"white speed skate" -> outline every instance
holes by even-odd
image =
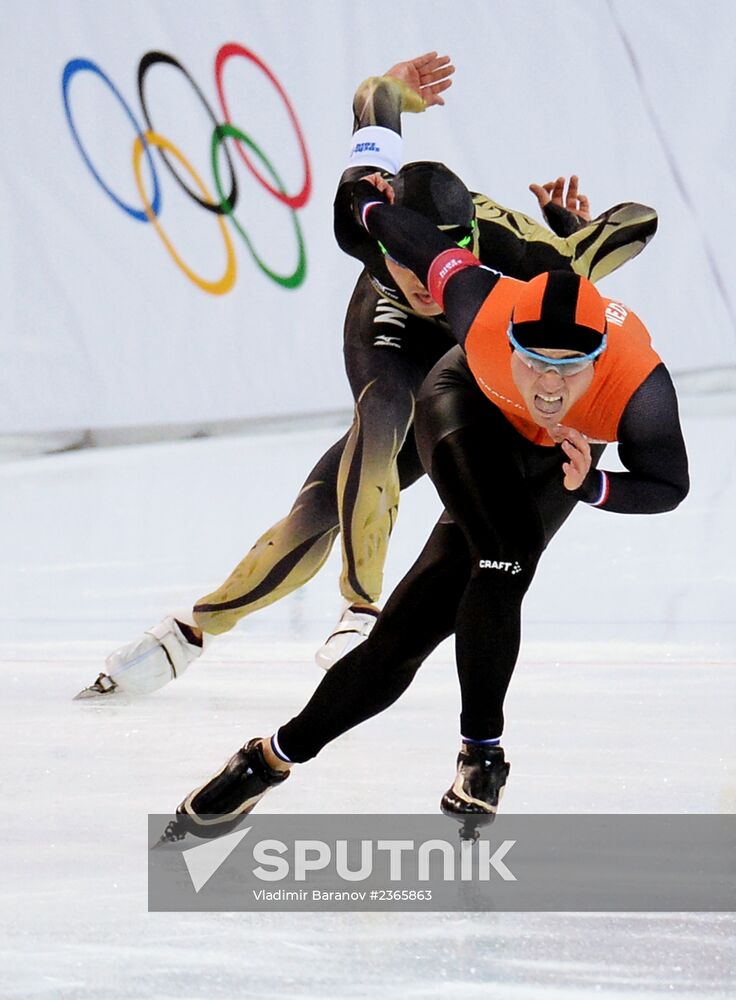
[[[201,655],[203,647],[187,641],[174,616],[168,616],[161,623],[145,631],[142,637],[118,649],[108,656],[105,662],[107,672],[101,673],[94,683],[77,694],[75,700],[97,697],[121,692],[126,695],[139,696],[152,693],[183,674],[191,663]]]
[[[327,672],[338,660],[361,644],[369,635],[375,623],[379,613],[378,609],[361,605],[354,604],[346,607],[337,625],[323,645],[315,654],[315,663]]]

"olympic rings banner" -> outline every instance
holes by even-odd
[[[11,111],[0,179],[6,193],[1,301],[4,338],[0,350],[7,379],[0,400],[2,435],[70,432],[70,442],[91,431],[118,441],[128,427],[139,440],[142,428],[177,427],[193,433],[247,420],[349,411],[352,401],[341,355],[344,312],[360,267],[337,250],[332,231],[332,199],[350,144],[352,94],[358,80],[306,55],[301,43],[318,39],[310,19],[278,2],[244,13],[242,4],[222,0],[214,16],[186,0],[176,4],[154,0],[107,9],[86,0],[33,0],[10,9],[1,41],[6,86],[20,98]]]
[[[722,96],[736,90],[736,23],[727,4],[713,5],[706,23],[686,0],[565,1],[564,10],[532,0],[466,0],[461,19],[447,0],[409,0],[379,15],[339,0],[315,3],[172,0],[137,0],[111,5],[93,0],[7,0],[0,37],[4,137],[0,152],[0,435],[114,433],[172,425],[190,432],[246,420],[345,411],[353,405],[341,355],[345,312],[360,267],[335,247],[331,202],[350,147],[353,90],[362,79],[431,48],[449,52],[458,68],[445,107],[403,117],[404,159],[442,159],[476,191],[540,218],[527,184],[577,172],[595,213],[625,199],[656,206],[661,224],[653,245],[601,286],[639,312],[673,372],[736,365],[735,253],[727,221],[736,211],[734,140]]]
[[[145,129],[139,122],[139,117],[104,71],[90,59],[74,58],[67,63],[62,73],[62,90],[65,114],[75,143],[93,178],[116,206],[133,219],[153,226],[174,262],[191,281],[205,292],[218,295],[230,292],[236,281],[236,251],[225,221],[230,222],[262,272],[276,283],[288,288],[298,287],[304,280],[306,269],[305,244],[297,213],[308,201],[311,189],[310,163],[303,134],[289,97],[272,71],[253,51],[236,43],[221,46],[215,57],[214,73],[219,105],[220,120],[200,87],[180,61],[170,54],[154,51],[146,53],[140,60],[137,73],[138,96]],[[303,181],[297,193],[288,194],[272,162],[253,139],[230,121],[223,80],[225,64],[233,57],[242,57],[252,62],[265,74],[284,103],[295,132],[303,165]],[[90,73],[108,88],[122,107],[133,128],[132,167],[142,207],[131,206],[112,191],[90,159],[74,121],[70,91],[73,78],[84,72]],[[182,151],[156,130],[152,120],[146,85],[151,68],[162,63],[179,71],[193,90],[213,125],[211,145],[211,163],[216,195],[215,197]],[[298,258],[295,268],[288,274],[280,274],[271,269],[259,255],[235,214],[238,198],[238,183],[233,161],[223,141],[231,137],[243,162],[265,191],[291,209]],[[220,278],[209,280],[195,273],[174,247],[161,222],[162,186],[152,153],[153,147],[161,151],[161,159],[169,175],[195,204],[216,216],[226,255],[225,271]],[[222,183],[218,154],[224,152],[229,174],[227,194]],[[142,161],[144,154],[151,182],[152,194],[146,192],[142,174]]]

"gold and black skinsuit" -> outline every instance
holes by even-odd
[[[222,585],[196,603],[193,616],[203,630],[214,635],[231,629],[241,618],[284,597],[311,579],[324,563],[338,534],[342,537],[343,565],[339,588],[348,603],[375,602],[380,596],[389,538],[397,515],[400,491],[423,475],[412,432],[415,401],[423,380],[433,366],[454,344],[443,316],[429,319],[416,316],[394,284],[378,245],[352,217],[352,186],[375,167],[349,167],[342,176],[335,199],[335,232],[340,247],[364,265],[348,306],[344,331],[344,358],[355,403],[354,419],[348,432],[326,452],[309,474],[288,515],[263,534]],[[640,252],[656,232],[657,218],[654,209],[634,203],[618,204],[588,224],[556,205],[545,212],[554,233],[524,214],[504,208],[485,195],[477,194],[473,250],[483,263],[510,276],[527,280],[545,270],[568,268],[597,281]],[[354,99],[355,130],[373,123],[400,133],[401,110],[409,110],[406,88],[391,78],[371,78],[360,85]]]

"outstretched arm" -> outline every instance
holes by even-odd
[[[535,195],[548,224],[556,235],[567,238],[576,263],[575,270],[594,280],[598,280],[638,254],[654,236],[657,228],[657,212],[650,207],[634,203],[618,204],[592,220],[587,196],[579,193],[577,175],[571,175],[565,195],[565,178],[561,176],[543,185],[531,184],[530,189]]]
[[[687,495],[689,488],[688,460],[679,420],[676,393],[667,369],[661,363],[649,375],[632,397],[623,413],[619,426],[619,454],[627,472],[606,472],[594,469],[587,474],[581,486],[573,492],[583,501],[613,512],[643,514],[664,512],[676,508]],[[570,451],[565,449],[570,460]]]
[[[396,173],[402,164],[401,113],[422,113],[427,107],[444,105],[443,93],[451,86],[454,69],[448,56],[439,56],[435,51],[394,65],[383,76],[367,78],[358,86],[353,99],[353,136],[348,165],[340,179],[334,205],[334,229],[337,242],[343,251],[359,259],[370,268],[374,242],[368,239],[364,230],[355,223],[352,213],[352,186],[362,177],[377,170],[390,174]]]
[[[400,115],[402,111],[413,113],[421,112],[432,106],[445,104],[442,95],[452,84],[451,76],[456,71],[448,56],[440,56],[434,51],[397,64],[380,77],[371,77],[362,82],[357,89],[353,101],[354,124],[353,131],[373,125],[392,129],[401,134]]]
[[[637,203],[619,203],[590,221],[586,197],[580,195],[572,177],[566,195],[564,191],[565,179],[561,177],[545,185],[532,185],[545,212],[547,226],[526,214],[503,206],[484,195],[474,194],[480,241],[479,245],[481,260],[514,276],[528,279],[543,270],[558,268],[571,269],[595,282],[637,255],[653,237],[657,228],[657,213],[653,208]]]

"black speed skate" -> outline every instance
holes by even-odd
[[[203,838],[216,838],[235,829],[241,821],[255,806],[270,788],[285,781],[289,776],[290,770],[275,770],[265,761],[260,738],[255,738],[237,751],[209,781],[189,794],[177,808],[175,820],[170,821],[158,844],[182,840],[188,834]]]
[[[464,744],[457,758],[457,775],[451,788],[446,792],[441,801],[441,809],[444,814],[459,818],[473,816],[482,822],[493,822],[510,768],[505,759],[503,748],[499,746],[486,747]]]

